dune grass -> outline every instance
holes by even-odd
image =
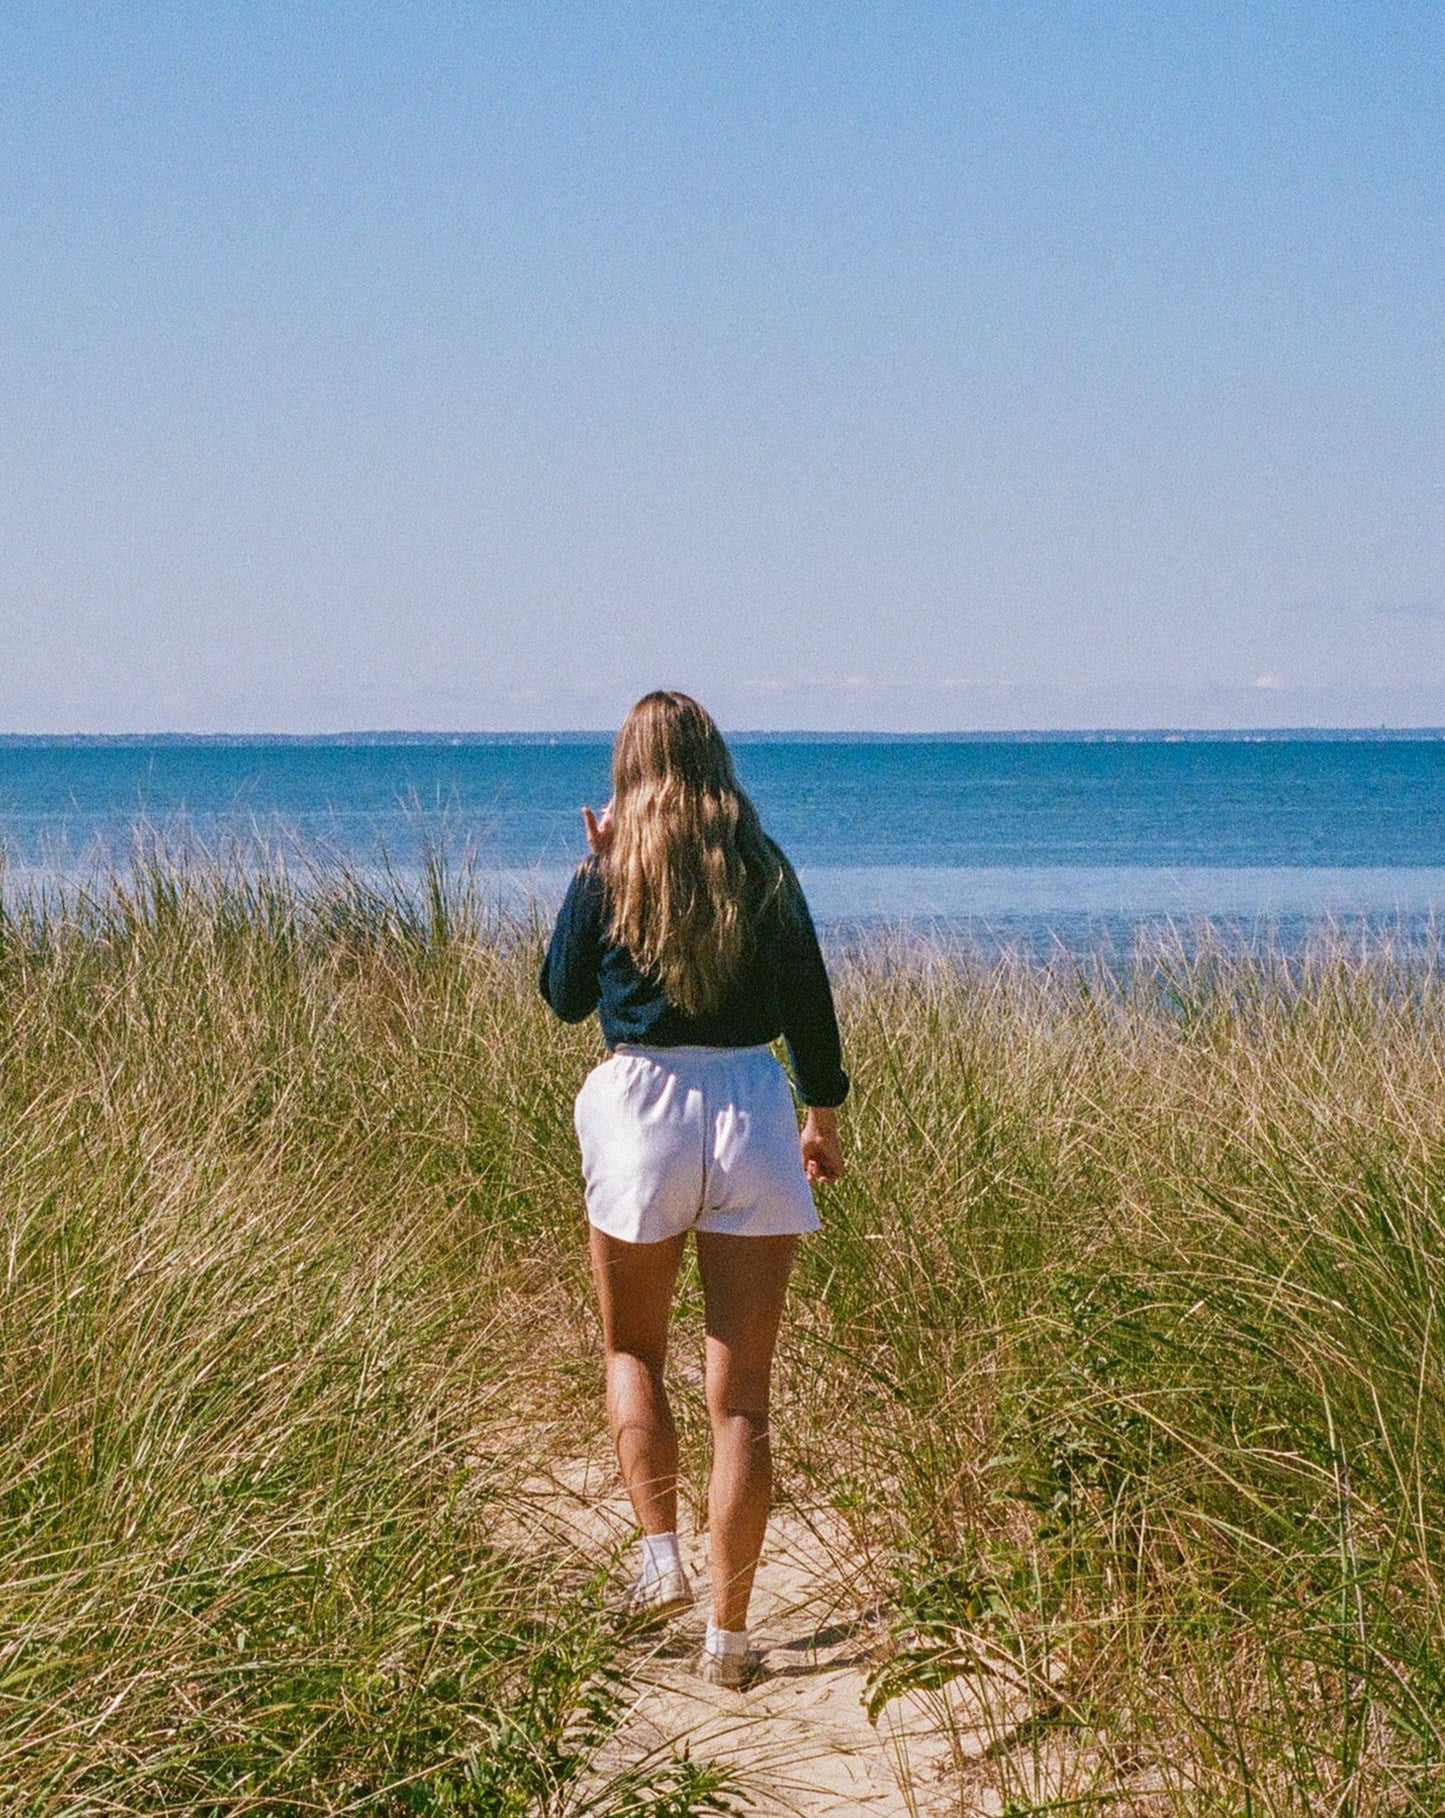
[[[860,1545],[888,1564],[899,1651],[874,1677],[875,1700],[970,1672],[995,1685],[998,1721],[1018,1726],[1019,1747],[995,1750],[988,1777],[1024,1811],[1038,1788],[1034,1745],[1050,1726],[1071,1735],[1072,1781],[1053,1797],[1114,1810],[1125,1793],[1151,1810],[1232,1813],[1437,1812],[1445,1795],[1445,1640],[1440,1593],[1445,1512],[1445,1405],[1439,1320],[1445,1211],[1445,989],[1436,955],[1368,953],[1331,938],[1295,961],[1274,952],[1234,955],[1209,939],[1140,951],[1124,969],[863,961],[847,974],[859,1165],[836,1199],[827,1242],[809,1255],[808,1333],[851,1393],[850,1446],[839,1447],[837,1409],[805,1426],[809,1471],[853,1485]]]
[[[21,1812],[675,1814],[732,1810],[721,1776],[680,1758],[595,1767],[627,1704],[620,1655],[604,1595],[606,1562],[518,1543],[517,1485],[534,1462],[507,1435],[545,1399],[532,1341],[535,1320],[552,1318],[577,1352],[575,1279],[559,1284],[559,1233],[571,1228],[567,1093],[512,935],[461,936],[456,902],[369,890],[346,876],[314,887],[155,857],[86,900],[12,907],[0,943],[0,1216],[5,1274],[0,1371],[0,1805]]]
[[[607,1618],[608,1566],[518,1527],[526,1479],[597,1435],[599,1374],[581,1238],[571,1099],[599,1041],[551,1022],[533,989],[540,929],[500,917],[436,863],[417,886],[156,853],[86,893],[10,901],[0,931],[0,1229],[5,1272],[0,1410],[0,1803],[22,1812],[677,1814],[742,1807],[724,1774],[681,1754],[616,1764],[629,1665]],[[1324,940],[1307,956],[1230,952],[1207,938],[1092,966],[999,961],[881,941],[839,957],[837,982],[855,1088],[847,1119],[852,1165],[803,1259],[779,1387],[776,1428],[782,1493],[848,1526],[847,1594],[879,1607],[888,1634],[869,1683],[874,1710],[924,1693],[985,1731],[960,1743],[957,1796],[999,1809],[1232,1814],[1435,1813],[1445,1764],[1445,1428],[1439,1304],[1445,1277],[1445,987],[1437,957]],[[682,1396],[693,1496],[702,1478],[702,1423]]]

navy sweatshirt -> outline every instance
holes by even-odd
[[[559,913],[538,981],[543,996],[563,1021],[579,1022],[597,1008],[608,1048],[627,1044],[662,1048],[686,1045],[742,1047],[769,1043],[781,1035],[785,1040],[801,1100],[809,1106],[836,1107],[849,1091],[830,986],[811,917],[790,870],[786,875],[789,889],[776,895],[755,920],[747,955],[721,1003],[710,1013],[691,1017],[672,1004],[656,980],[640,971],[628,950],[607,938],[608,912],[600,862],[591,856],[576,871]]]

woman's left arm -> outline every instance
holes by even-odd
[[[811,1110],[835,1112],[849,1091],[849,1078],[842,1064],[841,1042],[830,984],[814,925],[796,878],[787,873],[787,899],[778,904],[781,925],[778,980],[784,1034],[801,1098]],[[831,1124],[836,1136],[836,1117]]]

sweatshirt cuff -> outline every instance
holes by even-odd
[[[816,1081],[810,1080],[805,1088],[800,1082],[799,1097],[806,1108],[838,1109],[846,1098],[850,1088],[849,1075],[840,1067],[829,1077]]]

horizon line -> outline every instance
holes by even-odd
[[[1445,725],[1381,726],[1291,726],[1213,727],[1206,726],[975,728],[916,731],[882,729],[724,728],[728,740],[761,743],[858,743],[1151,742],[1298,742],[1445,741]],[[463,729],[357,728],[327,732],[238,731],[0,732],[0,748],[158,744],[179,746],[346,745],[473,745],[612,742],[616,727],[483,730]]]

